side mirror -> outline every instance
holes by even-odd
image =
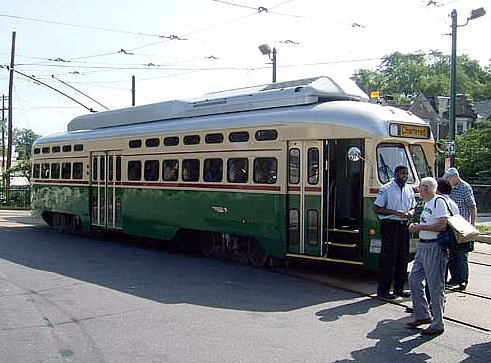
[[[351,147],[348,151],[347,156],[349,161],[356,162],[364,158],[362,158],[360,149],[357,147]]]

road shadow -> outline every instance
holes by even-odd
[[[412,351],[416,348],[432,339],[419,335],[419,330],[405,328],[406,319],[402,320],[385,319],[379,322],[374,330],[367,334],[367,338],[379,341],[374,346],[367,348],[358,350],[351,352],[352,359],[345,359],[336,361],[335,363],[341,363],[356,362],[363,363],[406,362],[413,363],[426,362],[432,357],[425,353],[417,353]]]
[[[48,228],[37,225],[20,228],[4,227],[0,229],[0,258],[34,269],[52,272],[129,294],[167,304],[187,303],[220,308],[264,312],[282,312],[339,300],[350,300],[360,295],[310,281],[228,261],[223,261],[199,256],[176,253],[166,250],[144,247],[135,244],[119,243],[104,239],[63,234]],[[339,314],[348,314],[352,307],[349,303]],[[384,304],[375,300],[374,304]]]

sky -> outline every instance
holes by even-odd
[[[29,129],[42,136],[64,131],[72,118],[93,111],[131,107],[131,78],[135,77],[136,105],[176,99],[188,99],[201,96],[205,93],[270,83],[272,79],[271,59],[259,51],[258,46],[264,43],[277,50],[277,82],[324,75],[348,79],[359,69],[376,69],[383,57],[394,52],[410,53],[437,50],[449,56],[451,51],[451,11],[457,9],[459,25],[465,23],[472,9],[483,7],[489,12],[485,16],[471,21],[457,31],[457,54],[466,54],[484,67],[491,63],[491,44],[488,39],[491,32],[491,7],[488,0],[374,0],[226,0],[17,0],[0,2],[0,92],[8,96],[12,33],[16,32],[14,70],[21,73],[14,73],[12,122],[14,128]],[[37,80],[64,93],[75,101],[35,81]]]

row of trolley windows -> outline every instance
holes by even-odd
[[[72,145],[63,145],[61,146],[55,146],[49,147],[35,148],[34,150],[34,154],[40,154],[40,153],[44,154],[51,153],[68,152],[72,152]],[[83,151],[83,144],[76,144],[74,145],[73,146],[73,151],[77,152],[82,151]]]
[[[33,171],[33,178],[52,179],[83,179],[83,162],[63,162],[61,163],[48,163],[34,164]]]
[[[138,181],[142,180],[149,181],[159,181],[161,176],[163,181],[177,181],[181,172],[181,180],[187,182],[196,182],[200,180],[200,171],[202,171],[201,177],[204,182],[222,182],[224,179],[224,161],[220,158],[210,158],[202,161],[198,159],[183,159],[182,161],[175,159],[163,160],[161,164],[159,160],[149,160],[142,162],[138,160],[132,160],[128,161],[128,180],[133,181]],[[253,182],[261,184],[275,184],[277,179],[277,159],[270,157],[260,157],[253,160]],[[226,178],[229,183],[247,183],[249,180],[249,159],[245,158],[229,158],[226,162]]]
[[[160,138],[148,138],[143,141],[142,139],[134,139],[129,141],[129,148],[141,148],[145,143],[145,146],[150,148],[154,147],[158,147],[162,144]],[[265,130],[257,130],[255,133],[255,139],[258,141],[265,141],[276,140],[278,137],[278,132],[274,129],[269,129]],[[228,138],[229,142],[235,143],[236,142],[247,142],[250,138],[249,132],[246,131],[230,132]],[[205,135],[204,140],[205,144],[218,144],[224,142],[224,135],[221,133],[210,133]],[[183,145],[197,145],[201,143],[202,135],[194,134],[192,135],[185,135],[182,139]],[[162,141],[163,146],[177,146],[180,142],[180,138],[177,136],[164,137]]]

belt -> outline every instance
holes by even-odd
[[[430,243],[437,242],[437,239],[420,239],[420,242],[423,243]]]
[[[408,220],[403,220],[387,219],[383,219],[380,221],[387,223],[397,224],[406,225],[408,224]]]

